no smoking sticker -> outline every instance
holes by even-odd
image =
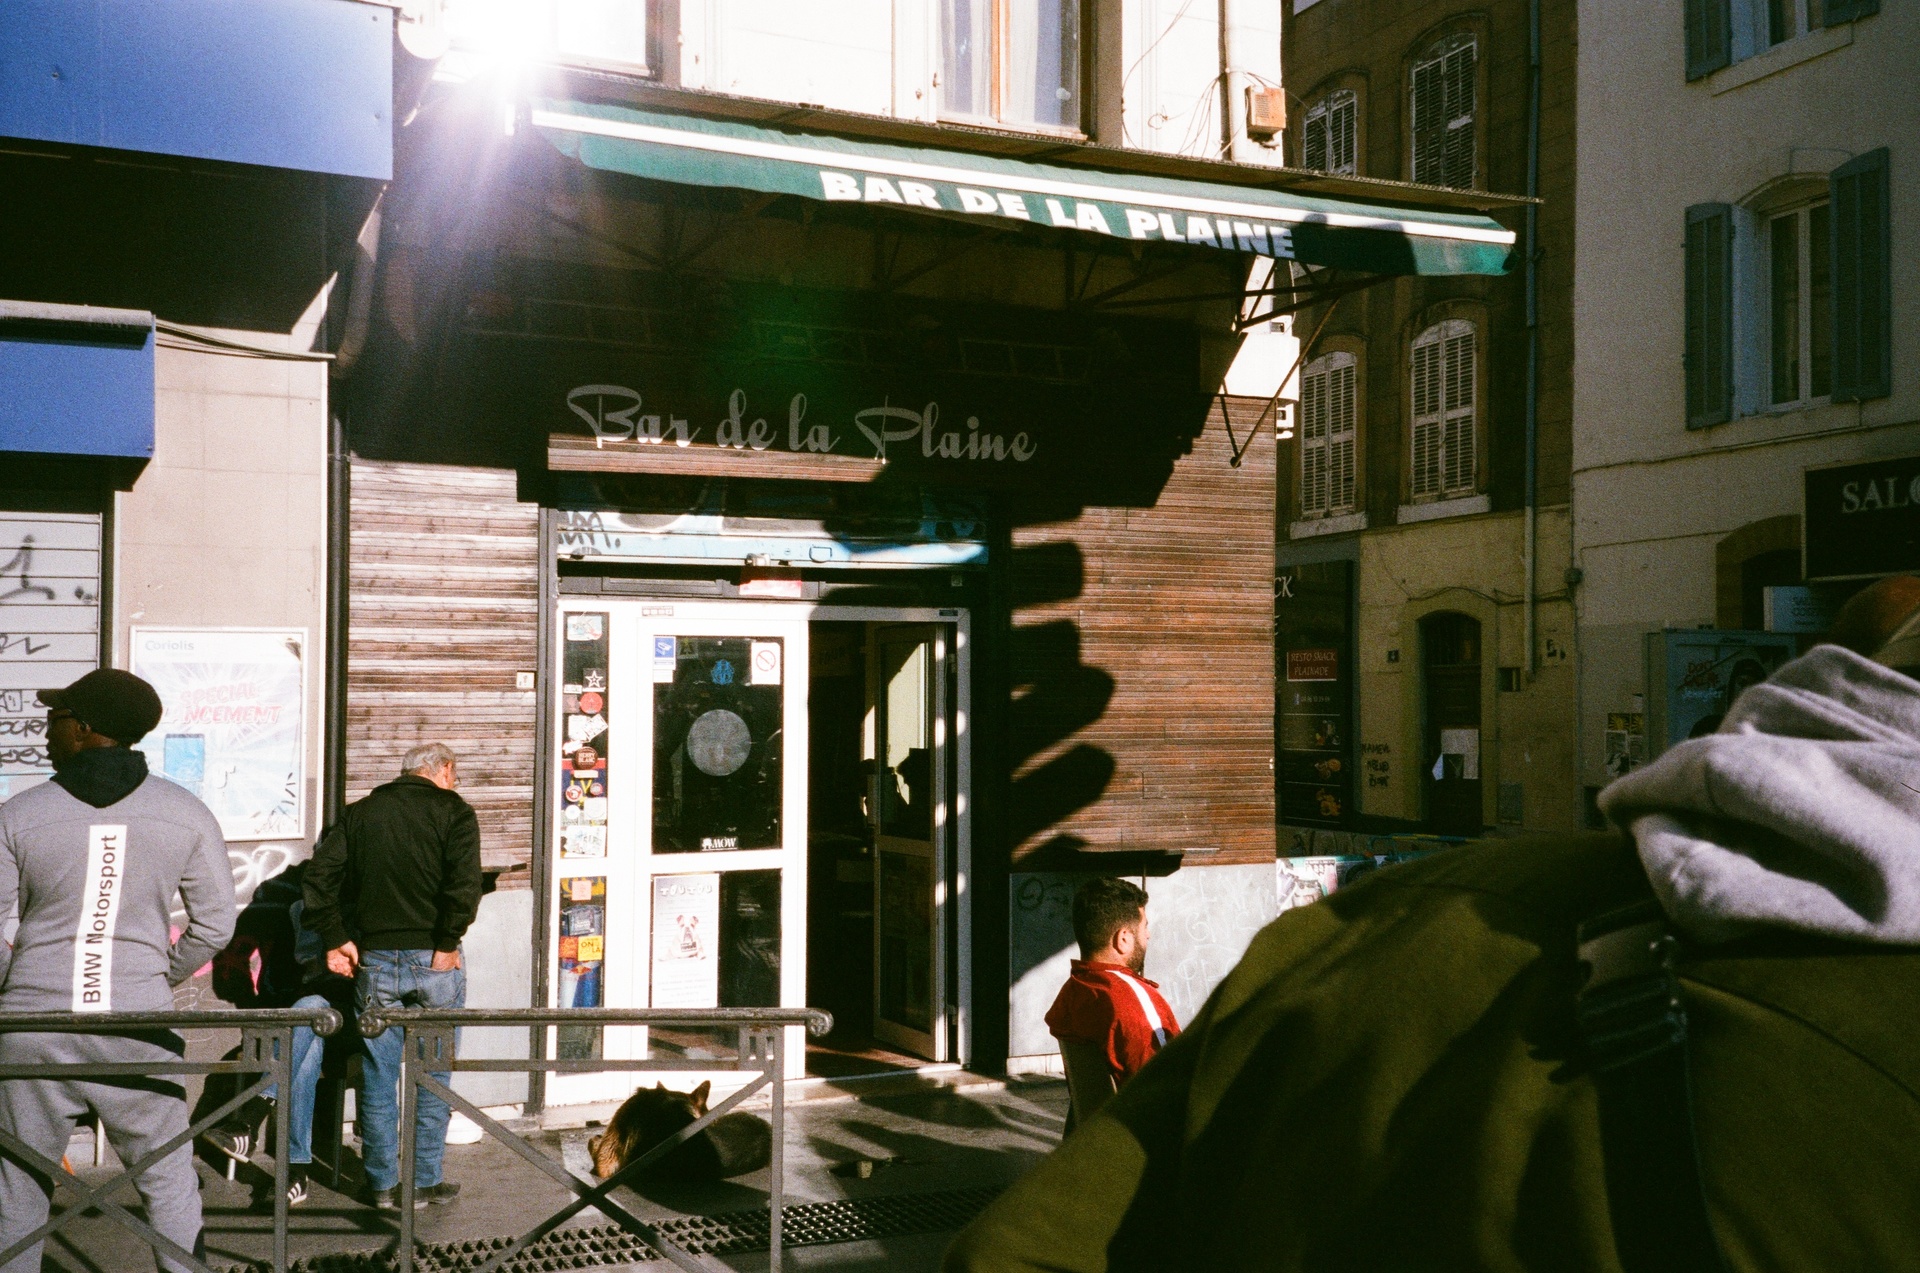
[[[749,683],[755,685],[780,685],[782,680],[782,647],[779,641],[755,641],[750,643],[750,672]]]

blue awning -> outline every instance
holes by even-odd
[[[0,58],[0,137],[141,152],[383,180],[392,175],[392,9],[350,0],[6,0],[0,24],[6,48]]]
[[[154,443],[155,383],[154,317],[142,311],[0,301],[0,453],[108,457],[145,461],[152,456]]]

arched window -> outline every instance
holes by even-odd
[[[1411,442],[1410,493],[1415,499],[1451,497],[1472,494],[1477,484],[1477,330],[1471,321],[1451,318],[1426,329],[1414,340],[1411,352]]]
[[[1338,515],[1352,511],[1355,501],[1356,475],[1356,392],[1357,358],[1350,352],[1331,352],[1311,361],[1305,368],[1302,381],[1300,445],[1300,506],[1303,517]]]
[[[1324,95],[1308,110],[1304,124],[1302,161],[1305,168],[1331,173],[1357,174],[1356,138],[1357,122],[1357,93],[1350,89],[1343,89]]]
[[[1477,40],[1470,34],[1457,34],[1435,45],[1413,66],[1410,89],[1412,181],[1458,188],[1472,188],[1476,175],[1475,137]]]

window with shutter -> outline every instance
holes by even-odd
[[[1890,218],[1889,151],[1883,147],[1844,164],[1830,175],[1830,203],[1832,295],[1833,399],[1852,402],[1891,394]]]
[[[1357,94],[1352,90],[1339,90],[1323,97],[1310,108],[1306,117],[1303,140],[1303,167],[1323,172],[1353,174],[1357,172],[1356,140],[1357,110]]]
[[[1337,515],[1351,512],[1355,506],[1357,453],[1356,386],[1357,358],[1349,352],[1334,352],[1316,359],[1305,368],[1302,384],[1300,450],[1300,506],[1302,515],[1310,517]]]
[[[1457,319],[1443,322],[1422,332],[1413,343],[1410,374],[1412,407],[1410,493],[1414,499],[1439,498],[1472,494],[1477,484],[1477,332],[1472,322]]]
[[[1731,0],[1685,0],[1685,49],[1686,77],[1689,81],[1701,78],[1730,63],[1732,55]]]
[[[1732,210],[1727,204],[1701,204],[1687,209],[1685,240],[1685,313],[1684,354],[1687,427],[1694,428],[1723,423],[1732,417]]]
[[[1442,43],[1414,67],[1411,85],[1412,179],[1418,182],[1471,189],[1476,175],[1475,127],[1477,40],[1462,34]]]
[[[1878,14],[1880,8],[1879,0],[1825,0],[1822,10],[1823,25],[1830,27]]]

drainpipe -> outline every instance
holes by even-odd
[[[346,375],[354,365],[364,346],[369,329],[376,282],[382,223],[382,208],[385,190],[376,199],[356,239],[355,257],[348,285],[346,322],[335,360],[335,374]]]
[[[1537,282],[1537,205],[1530,202],[1525,207],[1525,322],[1527,338],[1525,416],[1525,508],[1523,566],[1525,577],[1524,631],[1526,677],[1530,682],[1537,670],[1537,584],[1537,477],[1539,340]],[[1540,0],[1529,0],[1529,83],[1527,175],[1526,192],[1530,198],[1538,196],[1541,99]]]
[[[1250,161],[1252,143],[1245,132],[1245,99],[1242,91],[1247,79],[1247,68],[1258,64],[1258,58],[1248,44],[1251,39],[1251,27],[1241,16],[1249,7],[1248,0],[1218,0],[1220,70],[1219,85],[1221,121],[1221,142],[1219,157],[1239,162]]]
[[[329,411],[326,565],[325,713],[326,717],[322,828],[335,825],[345,809],[347,697],[348,563],[350,496],[350,463],[343,422],[337,413]]]

